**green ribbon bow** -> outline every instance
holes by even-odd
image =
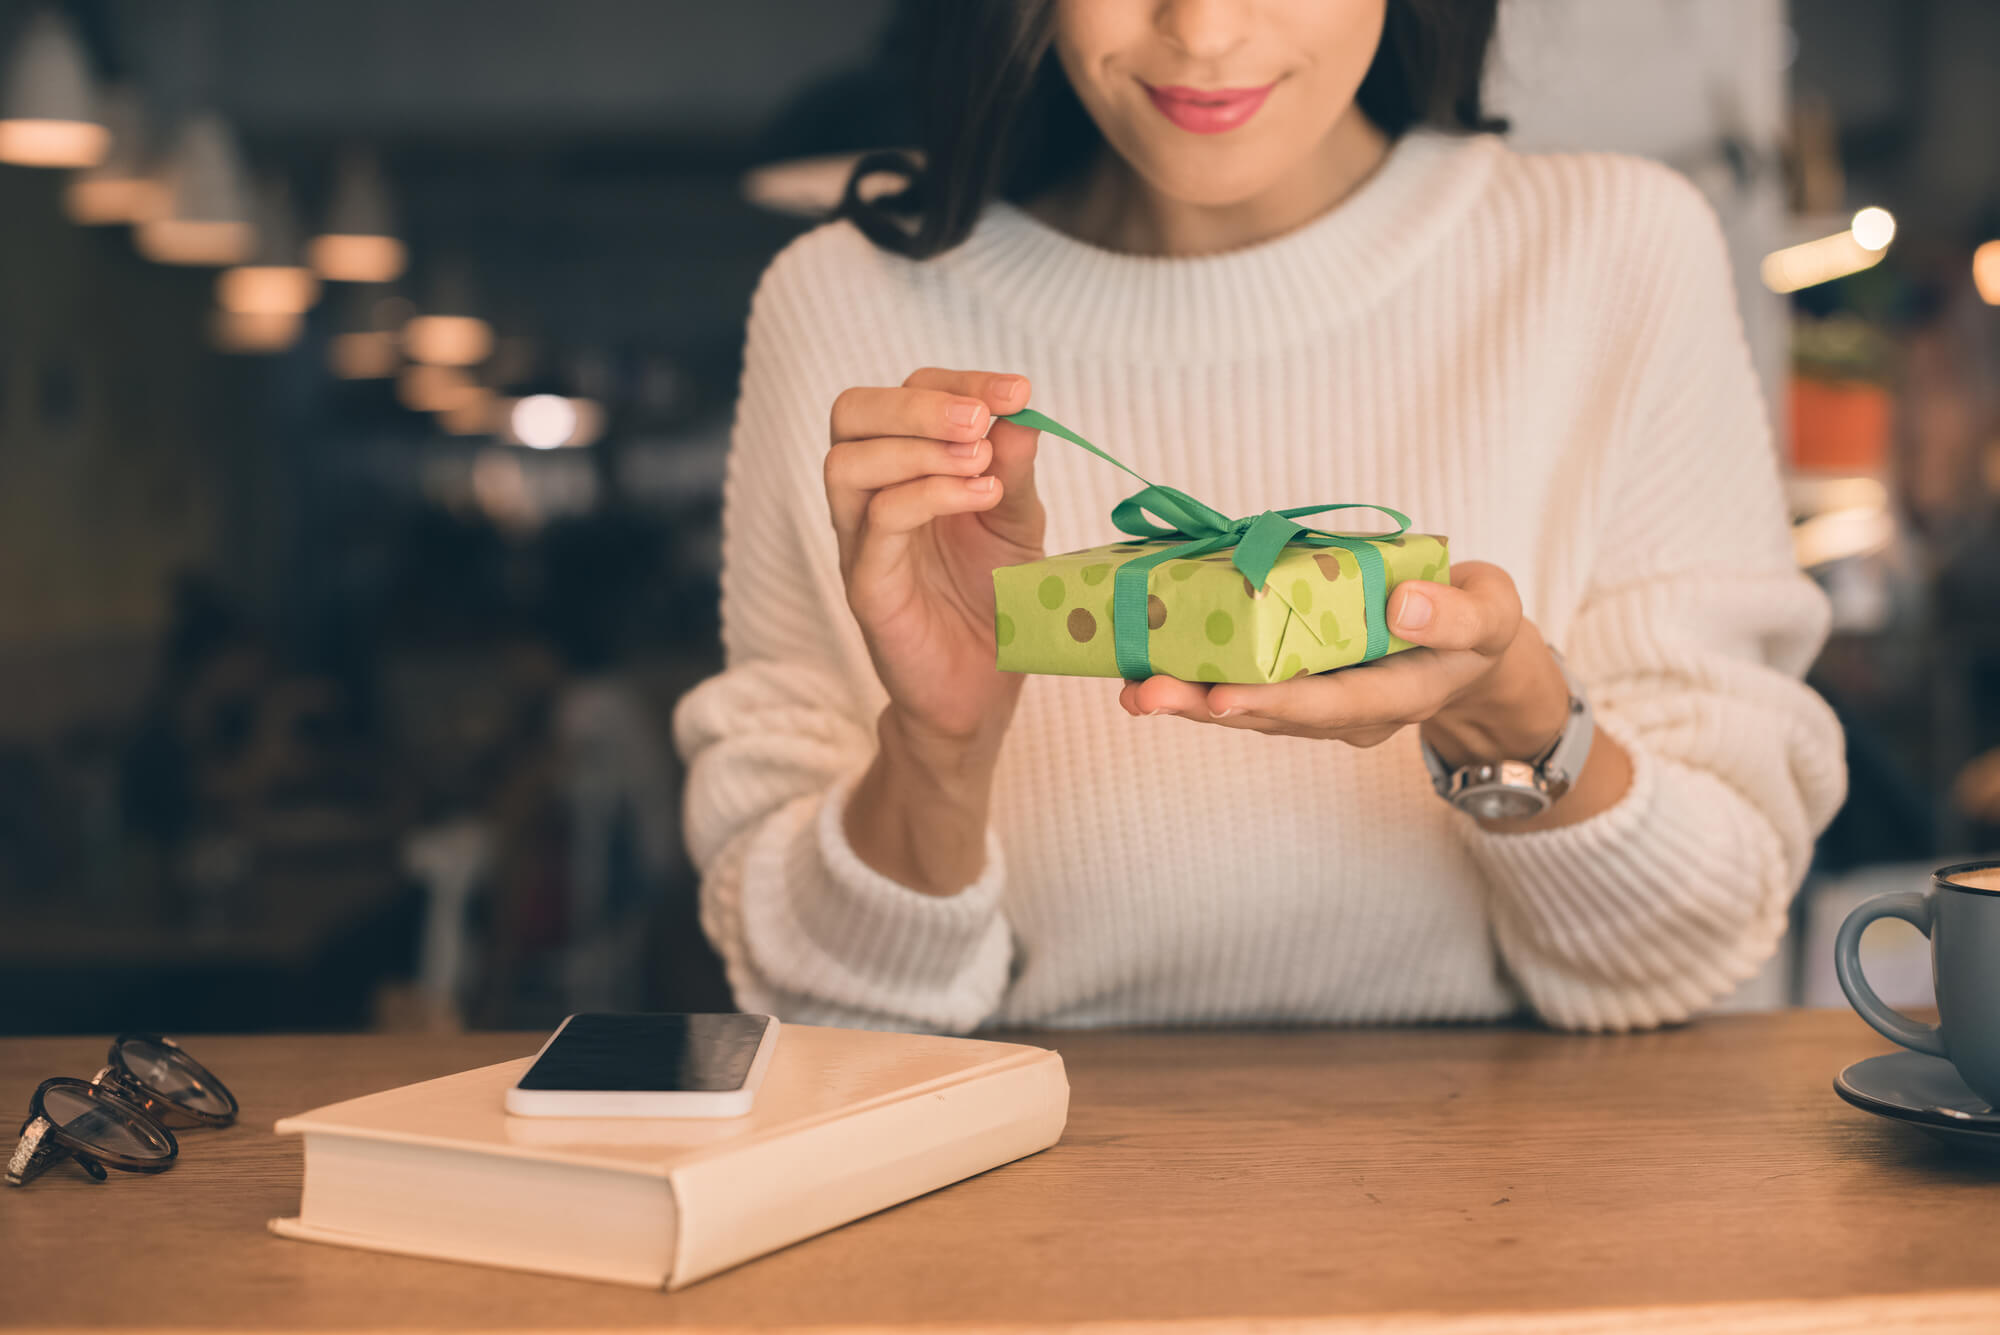
[[[1138,681],[1154,675],[1148,651],[1148,574],[1159,563],[1231,549],[1231,563],[1255,588],[1263,588],[1275,562],[1288,544],[1343,548],[1355,554],[1362,580],[1367,640],[1362,661],[1383,657],[1388,647],[1386,604],[1388,591],[1383,557],[1374,543],[1407,533],[1411,520],[1387,506],[1355,503],[1295,507],[1234,520],[1175,488],[1152,483],[1119,460],[1040,412],[1028,408],[1000,419],[1058,436],[1078,445],[1147,485],[1115,505],[1111,519],[1122,533],[1146,539],[1186,538],[1190,540],[1120,564],[1115,574],[1112,624],[1116,662],[1122,677]],[[1348,509],[1371,509],[1392,517],[1399,525],[1393,532],[1369,537],[1325,532],[1294,522],[1301,517]]]

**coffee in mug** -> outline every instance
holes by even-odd
[[[2000,860],[1949,866],[1936,871],[1926,892],[1896,892],[1869,899],[1850,913],[1836,938],[1836,975],[1843,990],[1860,1017],[1889,1039],[1915,1051],[1950,1060],[1968,1087],[1992,1105],[2000,1108]],[[1896,917],[1912,924],[1929,937],[1940,1022],[1934,1025],[1917,1022],[1885,1005],[1867,982],[1859,962],[1859,943],[1866,926],[1881,917]]]

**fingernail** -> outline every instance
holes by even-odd
[[[1144,717],[1153,717],[1163,715],[1171,715],[1174,711],[1158,708],[1144,712]]]
[[[959,402],[950,406],[946,414],[952,423],[959,426],[970,426],[976,423],[986,408],[983,404]]]
[[[1397,619],[1398,627],[1410,630],[1422,630],[1432,621],[1433,607],[1430,599],[1413,588],[1405,593]]]
[[[1219,712],[1211,711],[1211,717],[1215,719],[1222,719],[1242,714],[1245,711],[1240,707],[1230,707]]]
[[[972,458],[978,454],[981,444],[977,441],[970,442],[956,442],[948,445],[948,451],[955,456],[962,458]]]
[[[1025,384],[1023,377],[1010,375],[996,379],[993,384],[993,390],[995,394],[1009,401],[1019,394]]]
[[[972,490],[983,493],[992,491],[997,480],[990,476],[983,476],[969,480],[969,484]]]

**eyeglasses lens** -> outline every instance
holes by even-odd
[[[142,1159],[166,1159],[174,1153],[174,1147],[153,1127],[136,1119],[119,1108],[70,1086],[58,1086],[45,1091],[42,1102],[44,1114],[69,1137],[111,1155]]]
[[[182,1052],[141,1038],[125,1040],[120,1047],[120,1055],[128,1071],[149,1089],[185,1107],[217,1116],[233,1112],[232,1102],[219,1088],[220,1082]]]

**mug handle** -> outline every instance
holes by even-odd
[[[1908,922],[1928,937],[1932,929],[1932,904],[1924,894],[1906,891],[1881,895],[1860,904],[1846,917],[1838,933],[1835,948],[1835,969],[1838,983],[1860,1017],[1885,1037],[1916,1052],[1948,1059],[1939,1024],[1923,1024],[1900,1014],[1883,1002],[1864,977],[1859,957],[1860,940],[1866,927],[1879,918],[1892,917]]]

